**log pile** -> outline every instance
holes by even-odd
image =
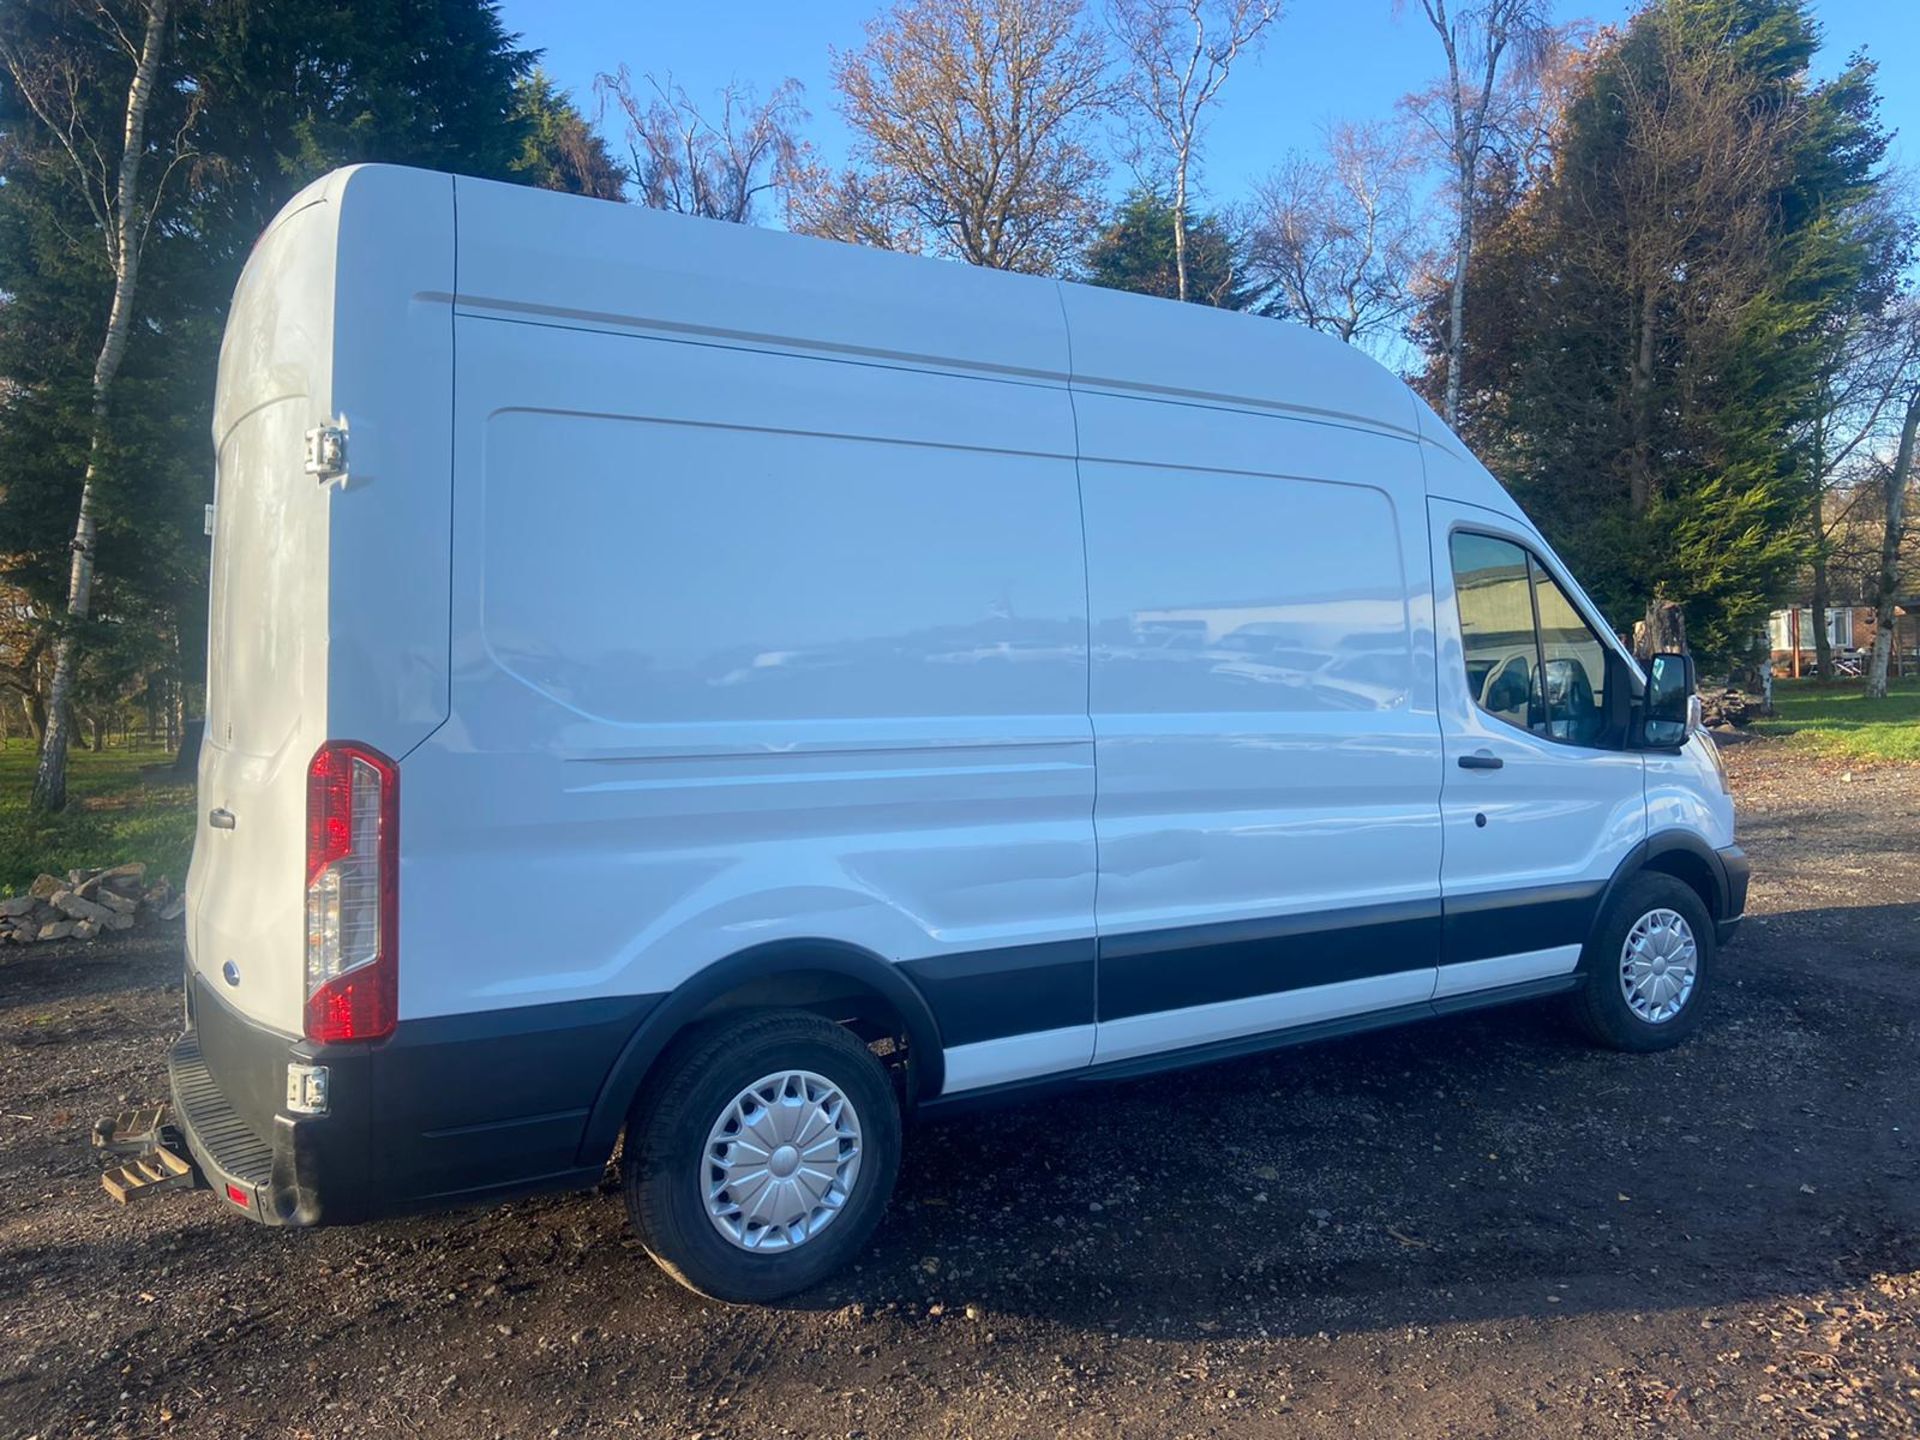
[[[146,884],[144,863],[134,862],[111,867],[70,870],[64,878],[42,873],[23,895],[0,899],[0,940],[18,945],[66,939],[92,940],[152,921],[171,921],[182,915],[186,901],[164,877],[151,885]]]
[[[1756,700],[1744,692],[1733,687],[1719,690],[1706,690],[1701,693],[1703,721],[1710,728],[1727,727],[1744,728],[1748,723]]]

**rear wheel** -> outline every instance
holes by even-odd
[[[1682,881],[1658,872],[1645,872],[1624,883],[1605,908],[1582,956],[1583,985],[1572,998],[1573,1018],[1592,1039],[1614,1048],[1642,1053],[1668,1048],[1688,1038],[1700,1025],[1704,996],[1712,981],[1717,956],[1711,916],[1696,892]]]
[[[703,1025],[676,1043],[662,1059],[630,1118],[623,1173],[629,1219],[649,1253],[674,1279],[717,1300],[752,1303],[775,1300],[808,1287],[845,1265],[868,1241],[890,1196],[899,1166],[901,1126],[895,1091],[881,1062],[847,1029],[804,1011],[755,1012]]]

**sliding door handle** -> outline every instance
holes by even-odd
[[[1462,769],[1479,770],[1497,770],[1503,767],[1503,759],[1488,753],[1461,754],[1457,763]]]
[[[209,812],[208,823],[213,828],[231,830],[235,828],[236,821],[233,813],[224,808],[215,808]]]

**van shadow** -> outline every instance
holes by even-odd
[[[1677,1050],[1638,1057],[1588,1047],[1550,1002],[1460,1017],[1163,1077],[1091,1087],[1057,1098],[930,1123],[913,1132],[895,1208],[862,1272],[801,1299],[803,1309],[892,1302],[909,1311],[932,1304],[1041,1318],[1111,1334],[1161,1338],[1264,1336],[1745,1301],[1920,1265],[1920,1149],[1896,1126],[1920,1112],[1920,1070],[1910,1059],[1920,1024],[1920,985],[1887,985],[1887,964],[1920,981],[1920,951],[1887,952],[1882,937],[1920,935],[1920,903],[1779,914],[1728,953],[1707,1028]]]

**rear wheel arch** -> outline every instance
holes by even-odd
[[[908,1110],[917,1098],[938,1094],[944,1079],[944,1056],[936,1021],[923,996],[893,963],[859,947],[835,940],[780,940],[735,953],[697,973],[670,994],[643,1019],[614,1062],[589,1115],[578,1159],[583,1166],[606,1161],[648,1076],[672,1044],[692,1029],[724,1013],[753,1009],[807,1010],[843,1024],[864,1041],[904,1041],[901,1104]]]

